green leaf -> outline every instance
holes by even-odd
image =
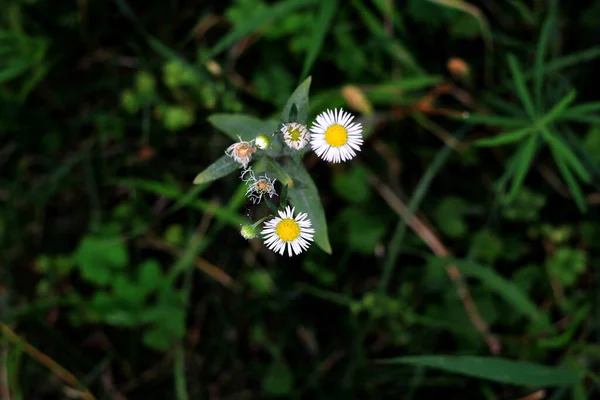
[[[200,173],[195,177],[193,183],[197,185],[207,183],[215,180],[225,176],[239,169],[241,165],[235,161],[230,156],[224,155]]]
[[[283,185],[280,195],[280,206],[281,208],[285,208],[287,206],[288,194],[288,185]]]
[[[281,119],[285,121],[290,122],[289,117],[293,106],[296,105],[297,109],[297,122],[306,125],[308,117],[308,111],[309,93],[311,82],[311,77],[309,77],[305,80],[297,87],[289,98],[285,106],[281,115]]]
[[[514,361],[502,358],[471,356],[408,356],[379,361],[383,364],[400,364],[434,368],[475,378],[488,380],[502,383],[532,387],[556,387],[573,385],[581,379],[582,371],[578,369],[562,367],[550,367],[531,363]]]
[[[560,117],[567,108],[575,99],[576,95],[576,91],[572,90],[566,95],[557,103],[556,103],[548,113],[546,113],[540,122],[540,124],[546,125],[550,122]]]
[[[561,117],[563,119],[577,119],[577,117],[584,116],[591,113],[600,111],[600,102],[589,103],[579,104],[572,107],[562,114]]]
[[[288,367],[283,362],[273,362],[268,369],[262,381],[262,390],[266,395],[279,396],[290,394],[293,389],[293,377]]]
[[[271,174],[283,184],[293,188],[294,183],[292,178],[284,168],[276,161],[269,157],[265,157],[262,159],[266,160],[266,169],[265,169],[268,174]]]
[[[476,141],[475,144],[482,147],[492,147],[504,145],[508,144],[513,143],[522,139],[528,135],[535,127],[528,127],[523,129],[512,132],[505,133],[494,137],[481,139]]]
[[[264,198],[265,202],[272,212],[276,215],[278,215],[278,210],[277,206],[276,206],[265,196]]]
[[[538,137],[536,134],[531,136],[517,154],[516,167],[510,191],[506,200],[511,201],[515,197],[521,187],[536,153]]]
[[[589,173],[585,168],[578,158],[569,147],[558,135],[555,135],[543,127],[542,132],[543,136],[548,142],[550,146],[555,152],[563,157],[567,164],[571,166],[577,174],[581,180],[587,183],[591,183],[591,177]]]
[[[516,57],[512,54],[508,54],[508,60],[509,66],[511,70],[515,87],[516,87],[517,93],[528,115],[533,119],[535,119],[535,115],[534,108],[531,98],[526,86],[524,77],[518,61]]]
[[[293,14],[295,10],[305,6],[313,4],[317,0],[288,0],[278,2],[273,6],[265,9],[260,12],[253,15],[249,18],[243,24],[236,26],[234,30],[228,34],[215,45],[210,52],[209,57],[213,57],[223,51],[235,44],[237,41],[250,34],[267,24],[285,16]]]
[[[465,215],[470,207],[468,203],[462,197],[454,196],[443,197],[437,204],[433,216],[438,224],[440,230],[446,235],[452,238],[459,238],[465,236],[468,231],[468,226]]]
[[[162,351],[167,351],[172,346],[174,339],[167,333],[163,331],[160,327],[156,326],[147,330],[146,331],[143,336],[143,343],[147,346],[154,349]]]
[[[271,133],[277,130],[279,126],[279,123],[275,121],[264,121],[254,117],[242,114],[213,114],[207,118],[210,124],[230,137],[234,142],[238,142],[240,137],[244,141],[251,141],[259,134]]]
[[[542,106],[543,108],[542,89],[544,74],[544,61],[548,42],[554,26],[554,20],[552,14],[550,14],[543,25],[536,53],[534,69],[534,75],[533,80],[535,101],[538,108],[538,112],[541,112]]]
[[[369,172],[363,167],[359,165],[351,165],[349,169],[335,176],[333,180],[333,188],[336,194],[343,198],[350,203],[365,203],[369,200],[371,193],[371,187],[368,182],[369,176]]]
[[[146,261],[139,266],[138,277],[139,284],[141,289],[147,292],[154,290],[158,288],[162,285],[163,281],[163,273],[159,263],[155,259],[151,259]]]
[[[297,122],[298,112],[298,110],[296,104],[293,104],[290,110],[289,115],[288,122]]]
[[[467,276],[473,277],[479,280],[482,284],[495,293],[509,304],[513,306],[515,311],[523,315],[528,317],[533,321],[538,321],[549,327],[546,320],[540,318],[540,314],[536,306],[521,289],[509,280],[503,277],[490,267],[485,267],[469,261],[453,259],[450,261],[454,264]]]
[[[478,114],[473,114],[469,113],[465,116],[458,117],[466,122],[473,123],[477,123],[508,128],[521,128],[525,127],[531,123],[529,120],[523,118],[515,117],[510,117],[490,115]]]
[[[294,180],[294,187],[290,186],[288,190],[291,203],[295,206],[297,211],[307,213],[315,232],[314,238],[316,243],[322,250],[328,254],[332,251],[328,236],[327,222],[325,216],[325,214],[317,188],[314,182],[308,172],[302,164],[296,164],[292,162],[288,162],[284,166]]]
[[[319,12],[312,30],[312,36],[309,49],[306,57],[304,63],[301,76],[306,77],[321,51],[324,42],[332,20],[338,7],[338,0],[323,0],[320,4]]]
[[[124,268],[128,265],[129,261],[127,249],[121,240],[112,238],[108,239],[91,236],[86,236],[80,243],[75,252],[74,259],[79,266],[83,277],[90,282],[100,284],[105,284],[109,282],[112,275],[111,270]]]
[[[582,191],[579,185],[573,176],[563,157],[564,157],[563,153],[560,153],[555,146],[551,146],[551,150],[553,154],[556,163],[563,178],[567,184],[573,196],[576,203],[581,211],[584,212],[587,210],[587,205]]]
[[[139,179],[118,179],[116,183],[127,187],[133,190],[140,190],[149,192],[173,200],[181,200],[187,197],[185,193],[172,183]],[[235,212],[227,207],[223,206],[200,199],[191,199],[184,205],[187,207],[212,214],[218,219],[236,228],[247,222],[244,218],[240,216]],[[239,198],[242,202],[246,200],[244,187],[240,187]]]

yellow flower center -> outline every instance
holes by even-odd
[[[295,240],[300,234],[300,227],[296,221],[292,219],[288,218],[289,219],[284,219],[277,224],[276,229],[276,233],[278,237],[282,240],[286,242],[291,242]]]
[[[290,128],[288,128],[288,132],[290,135],[290,136],[289,140],[295,142],[300,141],[300,140],[302,136],[302,131],[298,128],[294,129]]]
[[[328,128],[325,132],[325,140],[329,145],[334,147],[338,147],[342,146],[347,143],[348,135],[346,128],[338,124],[334,124]]]

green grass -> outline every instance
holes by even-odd
[[[543,389],[548,399],[596,399],[600,394],[600,331],[599,272],[600,107],[593,84],[598,56],[598,2],[562,2],[418,0],[286,1],[171,2],[2,0],[0,4],[0,382],[0,399],[70,398],[93,399],[313,398],[318,399],[378,398],[519,399]],[[278,196],[256,206],[246,199],[238,164],[223,153],[235,141],[278,132],[281,122],[311,123],[321,111],[338,107],[351,111],[364,128],[364,143],[357,157],[339,165],[323,162],[309,149],[293,154],[276,134],[269,149],[253,154],[254,172],[275,178]],[[308,251],[293,258],[272,253],[260,239],[244,240],[239,227],[264,220],[284,202],[310,214],[316,239]],[[449,72],[448,59],[461,57]]]

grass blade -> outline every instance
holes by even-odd
[[[536,53],[535,61],[533,82],[534,88],[534,98],[538,113],[541,113],[543,109],[542,94],[542,88],[544,80],[544,61],[548,44],[554,23],[553,19],[550,15],[544,23],[542,29]]]
[[[379,361],[380,364],[400,364],[418,366],[423,366],[460,374],[475,378],[488,380],[502,383],[532,387],[546,387],[569,386],[577,382],[581,379],[583,371],[578,369],[562,367],[550,367],[538,364],[519,362],[501,358],[470,356],[408,356]]]
[[[563,157],[562,153],[558,152],[555,145],[550,147],[559,170],[571,192],[577,205],[582,212],[586,212],[587,206],[584,196],[581,189],[579,185],[573,176]]]
[[[464,118],[460,118],[467,122],[475,124],[477,123],[495,126],[499,126],[507,128],[516,128],[526,126],[530,124],[529,120],[523,118],[488,115],[478,114],[469,114]]]
[[[508,62],[513,78],[513,82],[516,88],[519,97],[528,115],[533,119],[535,119],[535,115],[533,103],[529,93],[527,89],[524,76],[520,67],[517,58],[512,54],[508,54]]]
[[[311,40],[311,44],[309,50],[305,59],[301,76],[303,80],[308,74],[321,50],[329,29],[329,27],[338,7],[338,0],[325,0],[321,2],[318,16],[316,20],[315,28],[313,30],[313,36]]]
[[[138,179],[118,179],[115,183],[132,189],[145,191],[172,200],[177,200],[182,199],[186,194],[176,187],[171,186],[162,182]],[[246,223],[247,221],[236,213],[216,204],[199,199],[187,202],[186,206],[204,212],[214,214],[215,218],[224,223],[237,228],[241,225]]]
[[[538,135],[533,134],[519,152],[516,168],[510,191],[507,197],[507,201],[512,201],[520,189],[525,178],[535,155],[537,148],[537,143]]]
[[[276,20],[286,15],[291,14],[298,9],[315,3],[315,0],[289,0],[277,3],[271,7],[265,9],[261,12],[250,16],[243,24],[236,27],[213,47],[208,58],[212,58],[223,51],[230,47],[243,37],[254,32],[267,24]]]
[[[551,110],[540,120],[540,125],[546,125],[551,122],[560,117],[563,113],[574,100],[576,96],[576,92],[573,90],[566,95],[557,103],[553,106]]]
[[[521,289],[509,280],[503,277],[490,267],[485,267],[469,261],[463,260],[445,260],[443,263],[452,262],[467,276],[475,277],[485,286],[509,304],[513,306],[514,310],[534,321],[538,321],[544,323],[546,329],[551,327],[547,320],[542,320],[537,307]]]
[[[573,152],[566,143],[564,143],[561,139],[544,128],[542,130],[544,137],[547,141],[554,152],[561,155],[563,157],[567,164],[571,166],[577,174],[579,178],[583,181],[587,183],[591,183],[591,177],[589,173]]]
[[[418,208],[423,200],[431,183],[448,160],[453,151],[452,146],[446,145],[436,155],[419,181],[412,197],[408,205],[408,211],[405,218],[401,218],[397,225],[390,243],[388,252],[383,267],[381,279],[378,284],[381,292],[385,291],[391,278],[397,259],[400,254],[401,246],[407,226],[406,222]],[[455,136],[458,139],[462,138],[468,125],[464,125]]]
[[[507,133],[490,138],[479,139],[474,143],[478,146],[485,147],[492,147],[504,145],[516,142],[522,139],[528,135],[535,127],[528,127],[517,131]]]

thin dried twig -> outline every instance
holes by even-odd
[[[546,394],[545,390],[539,390],[527,396],[526,396],[519,399],[517,400],[541,400],[545,398]]]
[[[233,285],[233,279],[228,274],[218,267],[212,264],[202,257],[196,257],[194,260],[195,266],[227,288],[231,288]],[[183,255],[183,251],[169,244],[158,238],[152,237],[144,241],[157,250],[158,249],[179,257]]]
[[[80,388],[79,397],[85,400],[95,400],[95,398],[88,389],[84,387],[76,377],[48,356],[24,340],[7,326],[7,325],[0,321],[0,333],[6,337],[11,342],[15,345],[18,345],[23,351],[43,365],[55,374],[60,379],[69,385],[73,388]]]
[[[8,346],[6,345],[0,344],[0,400],[10,400],[11,398],[9,389],[7,361],[8,355]]]
[[[446,270],[450,278],[453,283],[467,313],[473,325],[482,336],[486,342],[492,354],[499,354],[501,349],[500,341],[490,332],[488,325],[479,312],[467,286],[463,280],[460,270],[454,264],[447,264]],[[438,257],[450,257],[451,253],[429,226],[422,222],[420,218],[413,214],[408,217],[406,221],[408,225],[425,243]],[[396,195],[391,189],[374,176],[371,176],[371,183],[393,210],[403,218],[408,215],[408,207]]]

